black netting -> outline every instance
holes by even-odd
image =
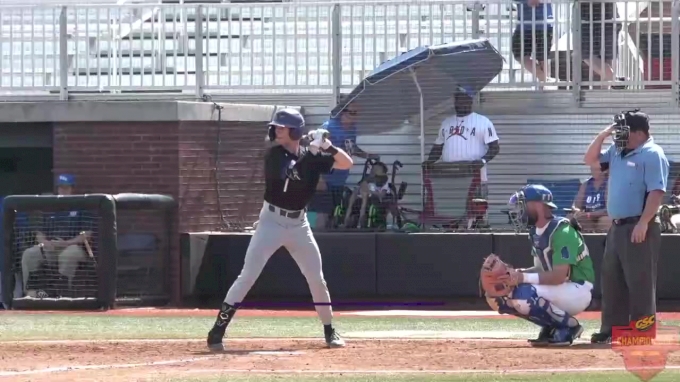
[[[119,210],[117,218],[118,234],[118,259],[116,285],[117,289],[116,298],[118,303],[138,303],[151,304],[168,300],[170,293],[168,284],[170,240],[167,226],[166,211],[156,210],[136,210]]]
[[[13,226],[13,250],[10,255],[14,266],[17,289],[21,289],[21,294],[15,294],[15,300],[46,299],[93,299],[97,298],[98,278],[95,264],[100,256],[99,234],[100,218],[98,211],[94,210],[54,211],[23,210],[17,211]]]

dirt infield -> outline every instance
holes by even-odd
[[[62,381],[97,380],[118,381],[133,380],[151,376],[155,378],[175,378],[189,375],[204,376],[240,372],[333,372],[384,371],[405,372],[478,371],[483,372],[533,369],[539,364],[542,369],[623,368],[623,363],[620,355],[607,348],[594,348],[590,345],[575,345],[571,348],[551,349],[535,349],[520,341],[424,340],[351,340],[344,349],[325,349],[323,340],[257,339],[228,341],[229,350],[219,354],[207,352],[203,341],[104,342],[92,343],[79,341],[56,343],[0,343],[0,380],[39,380]],[[680,355],[671,353],[668,365],[680,365]]]
[[[95,380],[120,381],[212,376],[237,373],[370,373],[390,371],[396,373],[440,373],[542,372],[549,373],[599,369],[623,370],[623,358],[611,348],[580,343],[568,348],[537,349],[529,347],[526,341],[511,340],[435,339],[397,338],[368,339],[348,338],[348,347],[341,349],[327,349],[322,339],[275,339],[271,338],[245,339],[227,339],[228,351],[218,354],[208,352],[203,340],[40,341],[0,342],[0,381],[48,380],[53,381],[91,381]],[[0,315],[25,314],[68,314],[140,317],[163,317],[214,316],[215,310],[147,309],[136,308],[112,310],[106,312],[22,311],[5,311]],[[280,310],[274,311],[243,310],[238,313],[243,316],[272,317],[295,317],[316,316],[316,312]],[[486,312],[446,312],[444,317],[459,318],[506,318]],[[425,317],[430,314],[442,318],[442,312],[412,311],[384,312],[385,316],[399,315]],[[668,365],[680,365],[680,351],[669,355]],[[678,319],[678,313],[661,313],[660,319]],[[586,312],[581,318],[599,318],[599,312]],[[368,312],[338,312],[340,316],[363,314]]]

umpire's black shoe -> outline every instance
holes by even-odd
[[[591,343],[594,344],[611,344],[612,340],[612,333],[610,332],[596,332],[598,333],[594,333],[591,337]]]
[[[553,334],[554,328],[550,327],[543,327],[540,332],[537,338],[535,339],[529,339],[528,341],[530,345],[535,347],[542,346],[546,346],[548,345],[550,340],[553,336]]]

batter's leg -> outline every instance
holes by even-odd
[[[344,346],[344,342],[335,331],[332,325],[332,311],[330,295],[323,273],[322,266],[322,261],[318,245],[307,222],[302,226],[289,230],[289,235],[287,240],[285,246],[297,264],[308,283],[313,300],[315,304],[315,309],[324,327],[325,336],[327,344],[331,347],[339,347]]]
[[[650,223],[648,229],[645,241],[641,243],[632,243],[629,239],[625,249],[622,252],[622,260],[623,270],[626,282],[629,287],[629,296],[630,320],[637,320],[647,316],[656,314],[656,296],[657,266],[660,248],[661,235],[659,223]],[[630,225],[630,231],[632,236],[633,225]]]
[[[620,254],[621,246],[625,246],[625,243],[630,241],[630,237],[627,232],[626,226],[619,226],[613,225],[608,232],[606,242],[602,265],[602,269],[600,273],[602,289],[602,308],[600,333],[595,333],[591,339],[595,343],[605,343],[611,341],[612,326],[623,325],[628,325],[629,321],[628,296],[628,288],[625,282]]]
[[[208,347],[212,350],[223,350],[222,340],[228,326],[240,304],[259,277],[264,267],[275,251],[283,245],[285,236],[288,230],[277,224],[264,212],[260,217],[259,223],[254,233],[245,255],[243,269],[228,291],[214,324],[208,335]]]

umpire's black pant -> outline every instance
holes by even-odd
[[[607,237],[601,275],[602,295],[602,315],[601,332],[611,332],[613,326],[628,326],[631,320],[636,320],[656,313],[656,294],[657,268],[661,239],[660,225],[657,219],[649,223],[645,241],[641,243],[634,243],[630,240],[636,223],[635,219],[618,223],[614,222],[608,232]]]

